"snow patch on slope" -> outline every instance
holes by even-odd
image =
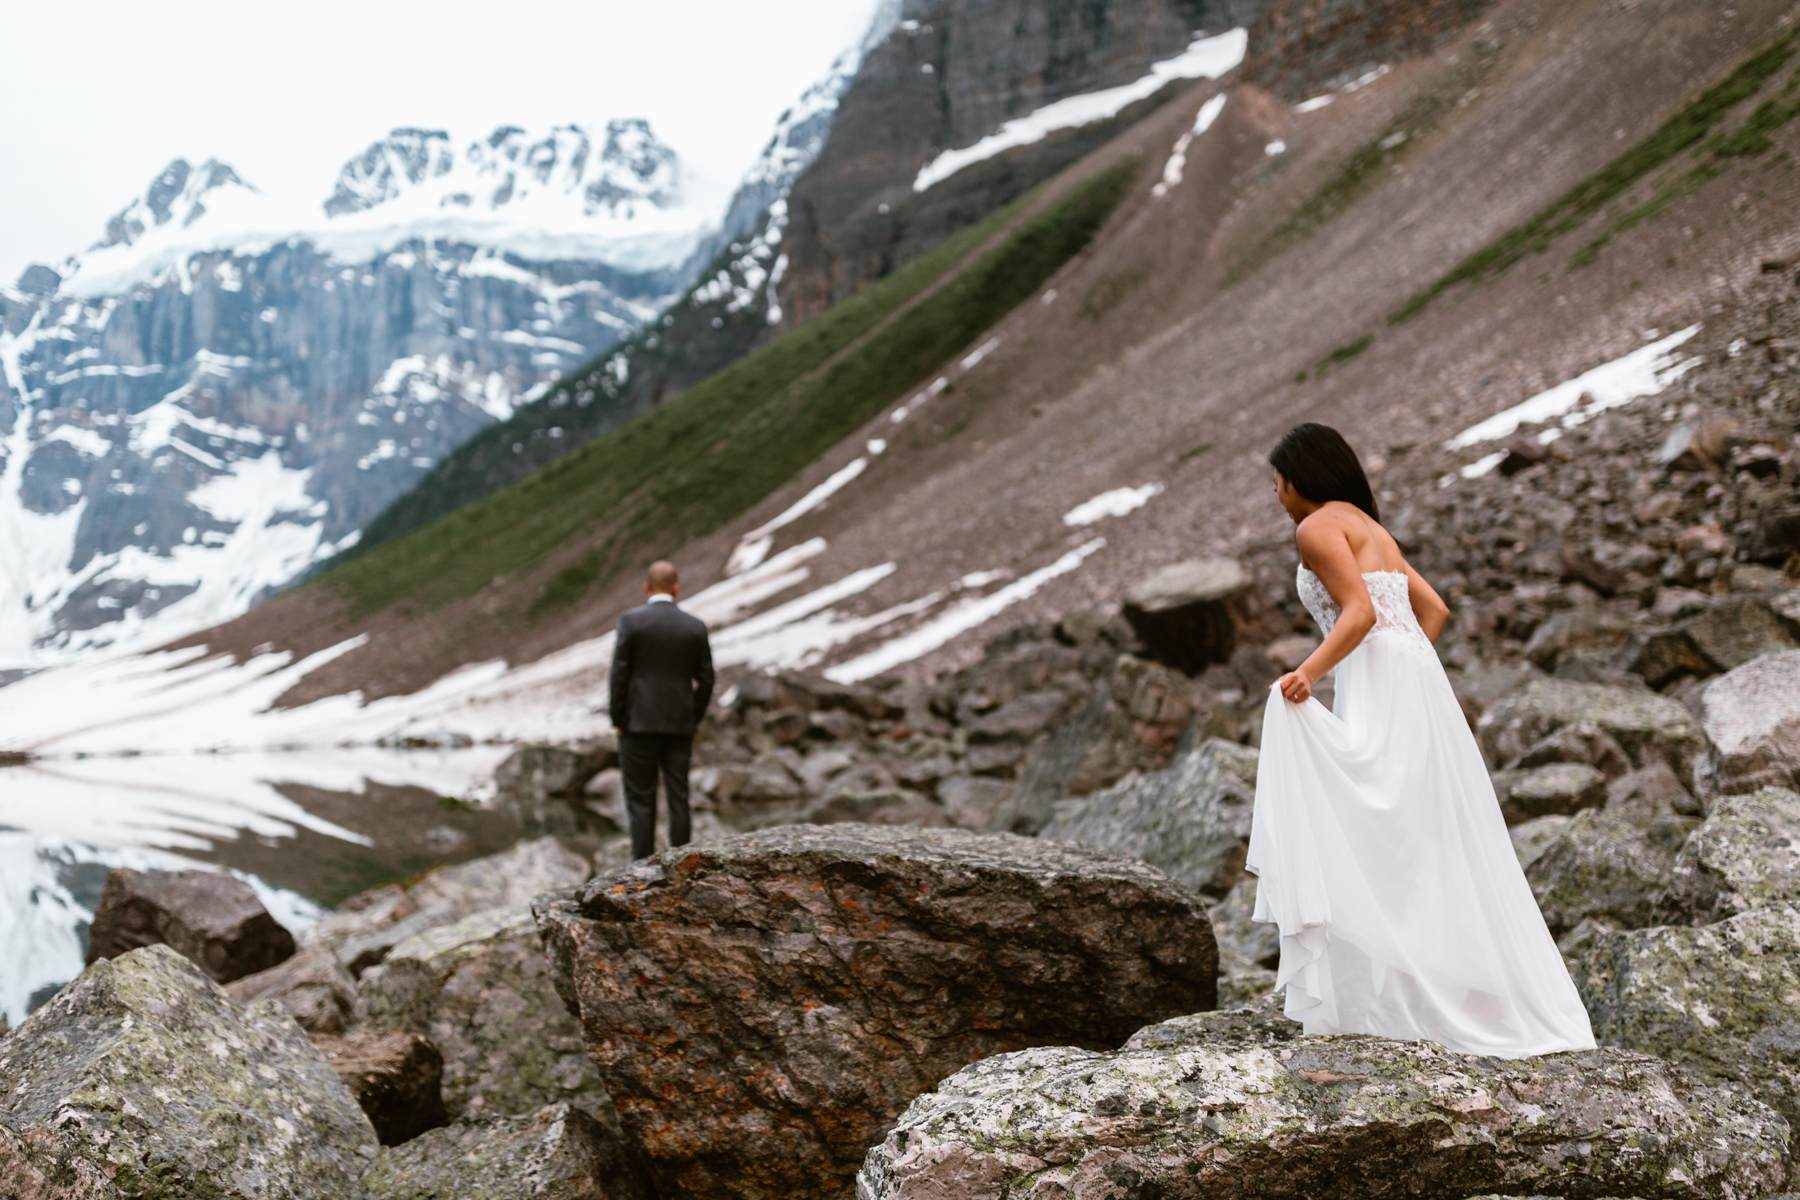
[[[944,151],[920,169],[913,184],[914,192],[923,192],[969,166],[1018,147],[1040,141],[1054,132],[1110,119],[1134,103],[1152,95],[1173,80],[1218,77],[1240,65],[1247,46],[1247,30],[1240,28],[1219,35],[1197,38],[1183,54],[1154,64],[1146,75],[1130,84],[1065,98],[1002,125],[999,129],[968,147]]]

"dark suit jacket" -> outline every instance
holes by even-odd
[[[616,728],[625,733],[693,734],[710,700],[715,682],[707,627],[703,621],[678,607],[675,601],[645,602],[623,613],[618,624],[610,673],[610,714]]]

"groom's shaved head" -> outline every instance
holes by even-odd
[[[646,589],[651,592],[673,592],[678,582],[677,570],[673,563],[665,560],[659,560],[650,566],[646,581]]]

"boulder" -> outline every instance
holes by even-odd
[[[1537,677],[1490,706],[1476,727],[1483,748],[1495,763],[1509,765],[1540,740],[1566,726],[1589,721],[1616,741],[1636,766],[1663,760],[1682,777],[1689,776],[1702,745],[1700,728],[1688,710],[1676,700],[1645,689]]]
[[[1112,784],[1133,771],[1164,768],[1196,716],[1195,682],[1172,668],[1130,655],[1117,655],[1105,686],[1092,689],[1085,701],[1075,706],[1048,736],[1037,741],[1021,766],[1019,790],[996,811],[994,827],[1020,833],[1037,833],[1052,818],[1057,800],[1089,793]]]
[[[1043,690],[1026,693],[975,719],[966,726],[967,735],[971,743],[1011,740],[1031,740],[1048,729],[1069,705],[1069,697],[1061,691]]]
[[[803,814],[802,821],[815,824],[854,822],[882,825],[942,826],[950,823],[942,806],[924,794],[904,788],[892,787],[871,791],[839,791],[808,806]]]
[[[1517,771],[1495,781],[1503,785],[1501,806],[1505,819],[1509,825],[1548,815],[1567,815],[1603,803],[1606,793],[1606,778],[1600,771],[1584,763],[1556,762]]]
[[[1795,648],[1796,641],[1785,620],[1761,597],[1733,594],[1646,640],[1632,668],[1654,687],[1664,687],[1685,675],[1707,676],[1735,668],[1761,655]]]
[[[1556,764],[1574,764],[1598,770],[1608,780],[1627,774],[1632,768],[1631,759],[1615,739],[1598,725],[1590,721],[1578,721],[1557,728],[1534,743],[1516,758],[1512,766],[1527,769]]]
[[[1254,801],[1257,751],[1213,737],[1181,755],[1165,770],[1135,776],[1093,796],[1063,803],[1041,836],[1145,861],[1184,883],[1213,896],[1223,896],[1242,876]]]
[[[1612,927],[1635,928],[1653,923],[1658,917],[1660,897],[1672,866],[1674,851],[1653,841],[1642,829],[1604,811],[1589,809],[1578,813],[1530,862],[1525,872],[1549,929],[1559,937],[1590,918]]]
[[[905,714],[903,707],[872,689],[834,682],[822,676],[795,671],[753,672],[747,673],[738,683],[735,706],[742,709],[817,711],[845,711],[869,720],[896,720]]]
[[[356,981],[328,948],[308,944],[287,960],[268,969],[225,984],[227,993],[242,1004],[264,997],[281,1003],[309,1033],[330,1034],[342,1032],[355,1018],[357,1000]]]
[[[1572,820],[1570,816],[1550,815],[1529,820],[1510,826],[1508,831],[1521,867],[1527,867],[1560,838]],[[1215,919],[1215,933],[1218,923]]]
[[[1800,794],[1788,789],[1768,787],[1747,795],[1719,797],[1705,821],[1692,833],[1677,855],[1664,906],[1675,918],[1702,924],[1725,919],[1757,907],[1800,899]]]
[[[226,872],[204,869],[171,871],[113,868],[107,875],[92,924],[86,962],[116,957],[136,948],[165,943],[197,965],[214,981],[224,983],[264,970],[295,954],[295,937],[275,920],[247,884]]]
[[[1743,792],[1767,785],[1800,788],[1800,649],[1763,655],[1708,683],[1701,697],[1701,718],[1709,749],[1700,771],[1703,789],[1720,792]]]
[[[1121,610],[1150,658],[1194,675],[1211,664],[1229,661],[1240,629],[1249,624],[1250,607],[1254,594],[1253,577],[1241,563],[1228,559],[1203,559],[1173,563],[1150,575],[1128,593]]]
[[[328,948],[354,976],[383,959],[394,945],[413,935],[491,908],[524,905],[540,893],[576,886],[594,872],[591,862],[553,837],[542,837],[521,842],[499,854],[437,867],[408,881],[384,885],[355,895],[302,933],[303,944]]]
[[[524,1115],[458,1123],[428,1132],[405,1144],[384,1149],[364,1180],[370,1200],[618,1200],[652,1200],[646,1181],[618,1143],[615,1132],[582,1109],[564,1102]]]
[[[1758,908],[1721,922],[1699,927],[1664,926],[1630,931],[1596,931],[1568,954],[1571,974],[1588,1010],[1596,1037],[1601,1043],[1646,1051],[1713,1077],[1741,1082],[1793,1120],[1800,1120],[1800,903]]]
[[[986,1059],[956,1072],[913,1102],[883,1140],[869,1151],[858,1179],[857,1200],[996,1200],[1029,1197],[1063,1200],[1118,1200],[1125,1197],[1204,1197],[1208,1200],[1373,1200],[1378,1197],[1548,1193],[1560,1197],[1651,1196],[1697,1200],[1761,1196],[1781,1183],[1788,1131],[1781,1117],[1731,1084],[1701,1083],[1645,1054],[1608,1049],[1516,1059],[1456,1054],[1430,1043],[1357,1036],[1301,1037],[1295,1024],[1266,1009],[1200,1014],[1149,1026],[1111,1054],[1063,1046],[1036,1048]]]
[[[1247,876],[1238,881],[1223,898],[1209,910],[1209,917],[1218,946],[1222,968],[1250,967],[1275,968],[1279,959],[1279,931],[1274,923],[1252,921],[1257,881]]]
[[[579,797],[589,782],[602,771],[619,763],[616,737],[610,735],[602,740],[570,745],[540,744],[521,746],[505,759],[496,770],[495,783],[500,792],[539,797]]]
[[[992,823],[994,816],[1016,791],[1017,784],[1007,781],[963,775],[956,775],[940,780],[937,786],[937,795],[949,823],[962,828],[985,829]]]
[[[195,965],[167,945],[155,944],[96,962],[33,1013],[0,1046],[0,1125],[10,1136],[0,1142],[0,1163],[21,1140],[44,1155],[100,1165],[122,1198],[206,1197],[229,1200],[351,1200],[360,1196],[358,1181],[377,1153],[376,1135],[355,1099],[286,1009],[266,999],[241,1008]],[[17,1179],[0,1175],[0,1188]]]
[[[564,999],[580,1017],[592,1055],[660,1194],[765,1197],[844,1194],[864,1152],[914,1096],[957,1067],[983,1055],[1039,1043],[1115,1046],[1144,1022],[1213,1006],[1217,954],[1201,899],[1149,867],[1054,842],[957,830],[833,825],[779,827],[663,854],[533,905]]]
[[[528,907],[503,905],[409,937],[361,978],[362,1002],[371,1026],[427,1035],[442,1056],[444,1105],[451,1118],[517,1115],[560,1101],[591,1098],[602,1089],[598,1074],[586,1055],[581,1028],[561,1001]]]
[[[442,1058],[429,1038],[419,1034],[384,1030],[360,1030],[347,1036],[327,1035],[313,1039],[366,1113],[382,1145],[395,1145],[445,1123],[447,1119],[441,1094]]]
[[[1566,662],[1578,661],[1600,665],[1610,665],[1620,657],[1633,634],[1633,625],[1629,619],[1608,609],[1588,605],[1554,613],[1535,629],[1525,647],[1525,654],[1534,664],[1547,671],[1553,671]]]

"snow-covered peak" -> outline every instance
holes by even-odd
[[[455,158],[447,131],[403,127],[374,142],[341,168],[334,191],[323,205],[328,217],[368,209],[393,198],[408,188],[448,173],[453,167]]]
[[[860,42],[844,50],[833,62],[824,76],[809,86],[796,102],[780,116],[771,138],[743,176],[721,224],[719,239],[723,243],[742,237],[751,230],[769,205],[785,195],[797,177],[816,159],[829,132],[839,102],[857,74],[865,56],[894,32],[901,22],[903,0],[881,0]]]
[[[219,189],[234,189],[253,194],[256,190],[243,181],[230,166],[211,158],[196,167],[178,157],[167,165],[141,196],[134,199],[109,220],[103,237],[91,246],[90,251],[135,244],[149,231],[165,226],[186,229],[206,214]]]
[[[493,215],[525,208],[559,210],[571,216],[632,218],[639,207],[664,208],[679,200],[680,176],[677,154],[640,118],[621,118],[598,128],[565,123],[538,135],[516,126],[501,126],[456,152],[446,131],[402,128],[375,142],[344,166],[323,209],[330,218],[368,211],[400,201],[408,211],[450,210]]]

